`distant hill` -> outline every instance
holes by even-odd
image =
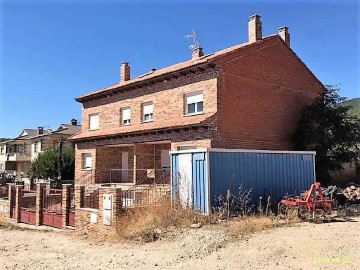
[[[360,98],[356,98],[349,100],[342,103],[341,105],[344,106],[351,106],[353,107],[349,109],[349,112],[359,117],[360,119]]]

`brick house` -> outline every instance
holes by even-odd
[[[35,160],[39,154],[43,152],[43,151],[52,147],[58,147],[61,141],[63,142],[63,146],[72,146],[72,143],[66,139],[75,134],[79,133],[81,129],[81,125],[78,125],[76,120],[72,118],[71,124],[61,124],[56,130],[46,129],[43,127],[39,127],[36,129],[25,129],[20,133],[18,137],[10,139],[0,142],[0,173],[5,172],[9,174],[15,175],[17,179],[27,180],[27,173],[31,166],[31,162]]]
[[[158,70],[152,69],[147,73],[132,79],[127,61],[121,65],[119,82],[107,87],[76,98],[76,101],[82,104],[82,131],[70,139],[76,143],[76,183],[81,184],[90,184],[110,182],[127,183],[137,183],[145,178],[161,178],[170,165],[168,151],[175,150],[197,148],[230,148],[292,150],[291,136],[296,128],[300,109],[304,104],[312,101],[323,89],[323,85],[300,59],[290,47],[290,35],[287,27],[280,27],[278,33],[270,36],[263,37],[260,16],[252,15],[248,23],[249,37],[248,42],[209,54],[204,54],[202,48],[195,48],[189,60]]]

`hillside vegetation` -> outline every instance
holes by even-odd
[[[340,105],[345,106],[351,106],[349,112],[359,117],[360,119],[360,98],[355,98],[344,102]]]

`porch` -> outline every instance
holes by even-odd
[[[101,184],[116,184],[120,186],[125,190],[135,185],[166,184],[170,184],[170,159],[169,152],[171,148],[171,141],[164,141],[160,142],[142,143],[99,146],[91,151],[81,153],[81,161],[82,165],[81,172],[77,175],[76,184],[84,185]]]

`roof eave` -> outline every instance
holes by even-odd
[[[76,134],[68,138],[71,141],[75,143],[78,142],[91,140],[95,140],[109,138],[115,138],[121,136],[128,136],[140,134],[145,133],[150,133],[168,130],[178,130],[197,127],[208,127],[212,126],[204,122],[199,122],[201,123],[188,124],[190,125],[173,126],[160,128],[156,128],[147,130],[141,130],[137,131],[125,132],[114,134],[110,134],[98,135],[80,138],[72,138],[79,134]]]
[[[75,98],[75,101],[82,103],[88,100],[101,97],[101,96],[109,94],[111,92],[122,90],[126,90],[132,88],[142,87],[144,85],[148,85],[158,80],[163,77],[171,77],[177,74],[179,74],[195,69],[200,69],[198,68],[205,70],[210,68],[214,68],[216,64],[214,62],[210,61],[206,61],[206,62],[199,63],[185,68],[158,75],[144,80],[131,82],[127,84],[112,88],[102,91],[88,94],[77,98]]]

